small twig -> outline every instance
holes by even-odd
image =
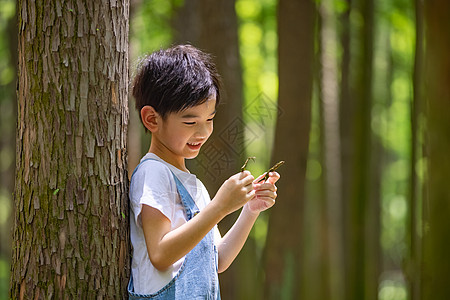
[[[242,166],[240,171],[242,172],[246,170],[245,169],[250,159],[253,159],[251,160],[255,161],[256,157],[248,157],[245,162],[243,166]]]
[[[273,172],[277,169],[286,162],[284,161],[280,161],[277,163],[268,170],[265,174],[265,176],[258,181],[256,182],[258,183],[262,181],[266,181],[269,177],[269,173],[272,172]]]

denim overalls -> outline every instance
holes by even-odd
[[[220,299],[220,294],[218,278],[217,265],[218,258],[216,249],[213,238],[213,230],[211,230],[186,256],[184,261],[177,274],[169,283],[156,293],[148,295],[143,295],[134,293],[133,278],[131,274],[128,286],[129,299],[178,299],[182,300],[187,299]],[[200,211],[186,189],[177,177],[172,172],[188,221],[192,218]],[[156,159],[146,159],[139,164],[134,171],[132,176],[143,162]]]

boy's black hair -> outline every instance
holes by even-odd
[[[132,86],[132,94],[135,99],[136,109],[140,112],[144,106],[149,105],[153,107],[160,115],[164,119],[169,113],[182,111],[183,110],[203,103],[211,97],[215,96],[216,100],[216,108],[220,101],[220,78],[216,68],[209,55],[190,45],[178,45],[167,49],[157,51],[147,56],[140,62],[139,67]]]

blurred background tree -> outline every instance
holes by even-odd
[[[282,180],[278,185],[279,189],[277,193],[282,201],[278,202],[277,209],[270,212],[266,244],[264,248],[264,299],[299,299],[304,297],[304,278],[306,274],[302,271],[304,263],[303,254],[303,220],[301,216],[304,212],[305,202],[304,192],[309,143],[309,137],[311,114],[311,103],[313,84],[314,47],[314,37],[316,17],[315,4],[311,1],[298,1],[280,0],[278,8],[278,66],[279,82],[278,105],[283,112],[277,119],[272,162],[283,159],[288,161],[280,172],[288,178],[295,179],[296,185],[293,180]]]
[[[422,260],[423,264],[421,278],[422,288],[421,295],[423,299],[445,299],[449,297],[450,291],[447,280],[450,276],[450,262],[447,257],[450,250],[450,219],[448,215],[450,211],[450,194],[448,190],[448,177],[450,169],[450,160],[448,153],[450,146],[450,119],[449,115],[450,93],[449,81],[450,77],[450,59],[448,55],[450,47],[450,3],[446,1],[438,1],[425,1],[423,5],[424,21],[425,61],[425,76],[424,81],[425,85],[426,117],[426,139],[427,173],[428,177],[423,208],[423,253]]]
[[[209,167],[197,173],[213,196],[222,179],[237,171],[245,156],[257,156],[256,162],[249,164],[249,169],[257,176],[274,162],[283,159],[287,163],[279,170],[282,176],[277,206],[259,218],[243,251],[233,268],[221,275],[223,299],[296,299],[299,292],[304,299],[449,299],[450,290],[446,285],[449,269],[445,255],[448,251],[449,202],[445,179],[450,172],[448,150],[449,69],[448,65],[450,9],[444,0],[422,1],[390,0],[370,1],[352,0],[241,0],[229,1],[135,0],[131,2],[130,33],[131,77],[134,63],[146,53],[176,43],[187,42],[213,53],[224,78],[226,100],[220,108],[214,136],[199,158],[191,164],[192,171],[207,162]],[[16,42],[15,0],[0,0],[0,29],[4,38],[0,40],[0,125],[2,130],[0,156],[1,187],[0,194],[0,297],[7,294],[9,278],[10,236],[15,144],[14,126],[16,115],[15,90]],[[130,98],[129,167],[131,171],[149,147]],[[303,28],[298,18],[289,18],[284,9],[293,15],[305,13],[296,7],[310,6],[311,29]],[[298,96],[283,96],[283,85],[292,81]],[[299,42],[287,51],[283,49],[284,33],[289,42]],[[313,70],[298,66],[297,59],[309,60]],[[311,30],[311,38],[302,38],[299,30]],[[303,51],[309,47],[313,52],[310,58]],[[286,251],[295,244],[296,251]]]

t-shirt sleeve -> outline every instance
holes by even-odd
[[[158,210],[171,221],[172,221],[178,196],[175,183],[171,172],[168,167],[160,162],[151,160],[145,162],[140,165],[132,177],[130,187],[130,201],[137,226],[142,226],[140,219],[140,214],[142,209],[142,205],[148,205]]]

